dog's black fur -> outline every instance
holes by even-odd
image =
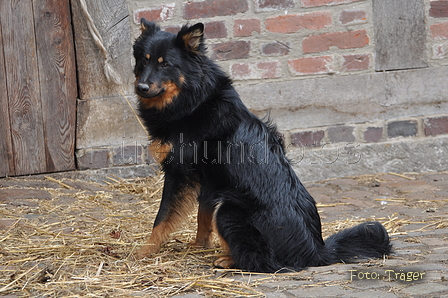
[[[139,100],[139,112],[153,140],[151,148],[156,159],[160,160],[165,176],[165,181],[160,208],[155,221],[153,231],[147,242],[137,254],[141,257],[157,252],[170,234],[188,213],[195,200],[199,202],[197,238],[193,245],[211,246],[211,229],[218,233],[225,255],[215,262],[215,266],[261,272],[274,272],[284,267],[296,270],[309,266],[318,266],[341,262],[347,262],[356,258],[378,258],[391,252],[389,237],[384,227],[379,222],[367,222],[333,235],[324,242],[321,233],[321,222],[313,199],[299,180],[286,157],[282,139],[274,126],[257,118],[244,106],[227,75],[206,56],[203,38],[203,25],[184,26],[177,35],[162,31],[157,25],[142,19],[142,33],[134,45],[136,90]]]

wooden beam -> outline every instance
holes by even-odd
[[[0,48],[0,177],[13,176],[15,173],[13,161],[12,144],[11,135],[11,131],[9,115],[9,111],[8,96],[6,82],[5,62],[3,52],[3,48]],[[0,23],[0,43],[3,44],[2,36],[2,27]]]
[[[68,0],[33,0],[36,37],[36,43],[38,55],[38,61],[43,122],[44,126],[45,160],[46,172],[75,170],[75,157],[74,152],[75,146],[76,105],[77,89],[74,44],[71,24],[70,5]]]
[[[73,14],[73,20],[77,58],[79,90],[81,99],[104,98],[121,95],[121,87],[126,94],[133,94],[133,73],[129,14],[126,0],[86,0],[88,11],[103,40],[103,43],[108,52],[108,58],[110,63],[120,76],[123,83],[122,87],[108,83],[103,71],[104,61],[104,57],[93,39],[91,34],[88,29],[88,21],[80,5],[79,1],[71,1]]]
[[[11,126],[11,136],[14,155],[15,173],[17,175],[45,172],[45,153],[41,103],[40,99],[39,76],[37,62],[37,53],[35,43],[34,27],[32,6],[28,0],[17,0],[15,1],[0,1],[1,21],[7,89],[9,101],[9,114]]]
[[[406,69],[427,67],[426,42],[426,19],[425,6],[423,0],[373,0],[373,18],[375,38],[375,68],[377,71]]]

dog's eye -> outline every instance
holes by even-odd
[[[142,61],[142,63],[145,67],[146,66],[149,64],[149,59],[145,57]]]
[[[168,62],[164,61],[162,63],[161,62],[159,66],[162,68],[166,68],[170,66]]]

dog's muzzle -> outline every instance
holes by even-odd
[[[146,98],[150,98],[158,96],[165,92],[165,88],[160,88],[156,87],[153,85],[150,87],[148,84],[140,83],[136,86],[136,90],[137,94],[141,96]]]

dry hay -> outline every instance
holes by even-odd
[[[160,175],[155,177],[125,181],[110,176],[106,190],[87,191],[73,188],[66,180],[62,181],[47,178],[60,184],[61,188],[44,189],[52,194],[52,200],[35,200],[34,204],[22,205],[0,209],[0,219],[10,220],[10,224],[0,235],[0,295],[16,295],[20,297],[118,297],[168,297],[188,292],[200,292],[209,297],[264,297],[255,287],[261,282],[275,278],[283,278],[278,275],[262,275],[258,278],[251,278],[250,282],[234,277],[243,273],[237,271],[217,270],[210,265],[220,252],[217,242],[216,249],[194,249],[187,246],[195,234],[195,215],[192,215],[182,229],[171,237],[171,241],[157,254],[150,258],[135,260],[132,253],[145,239],[157,212],[164,178]],[[324,236],[365,221],[365,217],[323,223]],[[400,227],[409,223],[393,215],[389,218],[375,219],[384,223],[391,233],[399,233]],[[433,222],[431,228],[436,228],[439,223]]]

